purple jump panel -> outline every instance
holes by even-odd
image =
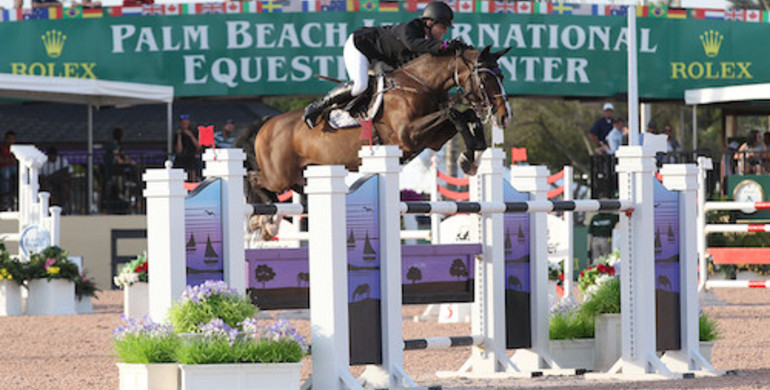
[[[309,308],[308,248],[287,248],[285,249],[254,249],[246,250],[246,256],[248,277],[247,292],[253,302],[262,310],[291,309]]]
[[[221,179],[207,179],[192,191],[185,200],[185,231],[187,274],[187,284],[193,286],[201,284],[207,280],[223,280],[222,237]]]
[[[654,184],[655,272],[656,318],[656,350],[681,350],[680,285],[680,234],[679,211],[679,193],[667,190],[658,180],[653,180]]]
[[[504,215],[504,248],[506,292],[506,348],[528,348],[532,346],[531,333],[530,266],[530,230],[529,213],[509,213]],[[504,202],[520,202],[529,200],[529,195],[517,192],[506,179],[504,185]]]
[[[474,297],[474,280],[475,256],[481,253],[481,244],[445,244],[443,245],[402,245],[402,291],[404,304],[442,303],[447,302],[472,302]]]

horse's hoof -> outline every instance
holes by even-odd
[[[458,159],[458,163],[465,174],[471,176],[475,175],[478,167],[475,163],[475,161],[470,160],[465,154],[461,154]]]

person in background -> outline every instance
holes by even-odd
[[[625,126],[625,121],[620,118],[613,118],[613,127],[612,129],[605,139],[607,147],[607,153],[613,155],[614,155],[620,146],[623,145],[624,136],[628,135],[627,134],[627,129]]]
[[[48,191],[51,195],[50,204],[60,206],[65,214],[69,212],[69,206],[68,202],[69,196],[69,185],[72,168],[66,157],[60,156],[56,147],[51,146],[46,149],[47,160],[42,166],[40,170],[40,187],[42,191]]]
[[[665,161],[667,163],[676,163],[678,159],[678,155],[681,151],[681,146],[675,137],[673,137],[673,130],[672,126],[668,125],[664,125],[662,132],[663,135],[664,133],[667,137],[667,153]]]
[[[18,163],[10,148],[16,142],[16,133],[10,130],[5,133],[3,142],[0,146],[0,196],[2,197],[0,206],[4,209],[12,209],[14,196],[13,191],[16,187],[14,184],[17,180],[18,176]]]
[[[612,251],[611,241],[613,229],[620,219],[617,213],[608,213],[600,212],[593,216],[590,222],[588,232],[588,236],[591,265],[596,265],[599,258],[609,255]]]
[[[61,8],[62,7],[62,3],[60,1],[56,0],[32,0],[32,8],[42,8],[57,7]]]
[[[197,131],[191,129],[190,115],[184,114],[180,116],[179,127],[176,132],[173,144],[174,148],[174,167],[185,169],[189,181],[195,182],[199,181],[200,159],[200,154],[202,149],[198,141]]]
[[[597,154],[604,154],[607,149],[602,147],[606,145],[606,137],[612,129],[612,120],[614,113],[614,107],[612,103],[608,102],[603,105],[603,116],[596,121],[590,130],[589,135],[589,139],[593,142],[594,150]]]
[[[734,159],[738,162],[739,171],[743,174],[753,174],[757,175],[762,174],[762,158],[767,150],[764,145],[761,132],[757,128],[750,131],[746,141],[742,144],[734,155]]]
[[[235,122],[231,119],[227,119],[224,125],[221,130],[216,132],[214,136],[215,146],[218,148],[232,148],[236,138],[235,131]]]

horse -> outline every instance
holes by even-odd
[[[387,145],[398,145],[406,162],[427,148],[438,150],[460,130],[468,150],[462,156],[473,163],[473,151],[486,149],[486,144],[481,123],[470,132],[465,124],[459,123],[468,120],[469,112],[477,119],[482,118],[486,122],[491,119],[495,125],[505,128],[510,120],[511,114],[502,82],[503,75],[496,61],[511,48],[492,53],[489,46],[481,50],[467,46],[445,56],[424,54],[396,69],[386,75],[386,87],[382,99],[382,108],[372,120],[373,132],[379,143]],[[268,119],[259,131],[253,146],[259,170],[251,184],[278,193],[290,189],[301,192],[304,185],[303,170],[309,165],[343,165],[350,171],[357,171],[360,164],[358,150],[370,141],[361,139],[362,128],[335,129],[331,127],[325,114],[313,130],[308,128],[301,118],[304,110],[298,109]],[[459,89],[472,108],[460,113],[449,100],[449,91],[455,87]],[[474,172],[475,165],[465,163],[460,165],[468,173]]]

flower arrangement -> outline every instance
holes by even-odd
[[[61,279],[75,281],[79,276],[78,266],[67,259],[67,251],[57,246],[52,246],[45,249],[41,252],[32,254],[29,262],[24,264],[23,269],[24,277],[26,280],[39,279],[48,279],[46,280]]]
[[[221,319],[217,318],[199,326],[200,330],[189,338],[180,346],[177,356],[178,361],[183,364],[266,363],[295,363],[301,360],[307,350],[307,344],[305,338],[297,333],[286,320],[280,320],[269,326],[262,325],[256,318],[250,317],[239,323],[243,331],[230,327]]]
[[[114,348],[122,362],[146,364],[155,363],[168,363],[176,361],[176,353],[181,343],[180,337],[173,331],[173,327],[152,322],[148,315],[142,320],[128,319],[123,316],[124,325],[115,329],[113,337],[115,343]]]
[[[616,268],[619,267],[620,257],[619,251],[616,251],[605,257],[600,258],[598,264],[595,266],[590,266],[579,273],[578,282],[578,286],[586,299],[590,299],[590,298],[602,284],[614,278],[617,272]]]
[[[594,336],[594,325],[593,318],[590,318],[583,313],[580,305],[572,297],[559,300],[556,304],[552,305],[549,311],[549,332],[551,340],[590,338]]]
[[[24,279],[23,266],[19,260],[11,257],[4,244],[0,243],[0,281],[5,280],[12,280],[19,284],[22,284]]]
[[[118,275],[113,278],[113,281],[115,285],[121,288],[132,285],[135,283],[148,281],[148,260],[146,254],[143,254],[125,264],[119,271]]]
[[[179,301],[175,302],[169,310],[168,315],[171,323],[178,332],[195,332],[200,330],[200,325],[209,323],[213,319],[220,319],[231,328],[235,328],[241,321],[256,314],[259,309],[246,298],[242,296],[224,282],[220,281],[207,281],[200,285],[187,287],[183,292]]]
[[[86,271],[82,271],[77,277],[74,281],[75,283],[75,287],[76,299],[81,300],[85,297],[96,297],[96,292],[101,291],[96,285],[94,281],[87,276]]]

